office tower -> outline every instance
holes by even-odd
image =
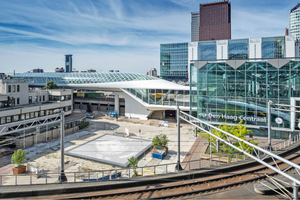
[[[72,72],[72,55],[65,55],[65,72]]]
[[[200,14],[199,12],[197,13],[193,13],[192,11],[191,16],[191,42],[199,41],[199,27],[200,23],[199,25]]]
[[[300,7],[300,3],[298,3],[295,7],[290,10],[289,17],[289,35],[294,37],[295,40],[300,38]]]
[[[199,41],[221,40],[224,40],[231,39],[231,6],[230,2],[226,1],[222,1],[222,2],[211,3],[207,4],[200,4],[199,33]]]

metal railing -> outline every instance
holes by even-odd
[[[161,174],[178,173],[175,169],[177,162],[176,163],[172,163],[157,165],[138,167],[134,169],[132,168],[123,168],[106,170],[86,171],[82,171],[64,172],[67,177],[68,183],[85,182],[96,181],[107,181],[125,179],[132,178],[136,169],[138,176],[153,176]],[[0,175],[0,186],[19,185],[49,184],[60,183],[59,176],[60,178],[60,173],[59,169],[55,172],[46,172],[50,170],[39,169],[40,173],[35,174],[28,172],[24,174],[12,175]],[[181,164],[185,170],[194,170],[209,169],[207,168],[243,161],[250,158],[244,154],[237,153],[235,154],[230,154],[219,156],[213,155],[212,158],[204,158],[197,160],[187,161],[181,162]],[[273,151],[278,151],[291,145],[300,140],[300,133],[289,140],[288,140],[272,145]],[[265,153],[261,152],[260,157],[265,157]],[[251,155],[255,154],[252,150]],[[265,149],[269,149],[266,146]]]

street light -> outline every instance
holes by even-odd
[[[269,100],[268,103],[268,148],[271,152],[272,149],[271,144],[271,106],[273,103],[273,102]]]
[[[61,140],[61,173],[59,177],[60,184],[62,182],[68,181],[67,180],[67,178],[64,172],[64,113],[63,109],[58,109],[54,110],[54,113],[60,113],[60,118],[61,118],[60,122],[61,122],[60,128]]]
[[[175,168],[176,169],[179,171],[183,170],[183,169],[180,163],[180,109],[178,105],[177,107],[177,131],[178,141],[178,145],[177,160],[177,164]]]

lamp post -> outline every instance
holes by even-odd
[[[273,103],[273,102],[269,100],[268,103],[268,149],[270,150],[272,149],[271,144],[271,106]]]
[[[60,113],[60,119],[61,117],[60,123],[61,121],[60,127],[61,143],[61,175],[60,173],[59,179],[60,183],[63,182],[67,181],[67,178],[64,172],[64,113],[63,109],[58,109],[54,110],[54,113]]]
[[[178,145],[177,160],[177,164],[175,168],[175,170],[177,169],[179,171],[183,170],[183,169],[180,163],[180,110],[178,105],[177,108],[177,131],[178,141]]]

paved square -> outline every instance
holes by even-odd
[[[148,140],[124,137],[120,136],[112,135],[103,135],[91,141],[85,143],[67,151],[64,153],[67,155],[88,159],[100,162],[118,166],[127,167],[129,164],[128,159],[133,156],[137,158],[138,157],[143,154],[146,150],[152,146],[152,141]]]

